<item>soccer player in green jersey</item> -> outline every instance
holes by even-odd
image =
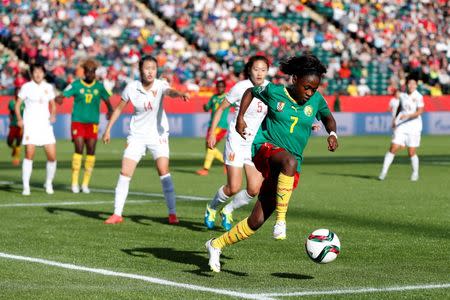
[[[277,220],[274,229],[274,237],[278,239],[286,239],[286,228],[285,217],[292,192],[297,185],[301,168],[302,155],[310,136],[314,119],[321,120],[329,134],[327,139],[329,151],[335,151],[338,146],[336,131],[336,123],[323,96],[317,90],[326,69],[318,59],[312,55],[297,56],[281,63],[280,70],[284,73],[292,76],[292,85],[288,86],[272,84],[251,88],[244,93],[236,125],[237,132],[244,138],[246,125],[244,118],[245,113],[253,97],[260,99],[268,106],[268,112],[252,144],[252,155],[256,168],[263,174],[264,180],[260,190],[259,197],[250,216],[240,222],[230,230],[218,238],[207,241],[206,245],[209,255],[209,265],[212,271],[220,273],[220,255],[223,248],[248,238],[255,233],[272,214],[276,210]]]
[[[112,113],[113,109],[109,101],[111,94],[105,88],[103,84],[97,81],[95,73],[98,66],[94,60],[88,59],[83,63],[82,67],[84,71],[84,79],[78,79],[66,87],[62,95],[65,97],[74,97],[74,102],[72,114],[71,132],[72,138],[75,148],[75,152],[72,157],[72,193],[80,193],[79,180],[79,175],[81,167],[84,147],[86,147],[86,156],[84,174],[81,188],[83,193],[91,193],[88,187],[95,162],[95,152],[98,135],[98,126],[100,114],[100,106],[102,99],[108,108],[107,120]],[[62,96],[58,96],[56,102],[62,102]]]
[[[213,95],[204,108],[205,111],[211,111],[211,116],[210,120],[208,124],[208,129],[206,139],[206,141],[211,133],[211,124],[215,114],[218,109],[223,101],[226,97],[225,89],[226,87],[225,83],[221,78],[216,82],[217,94]],[[209,170],[212,164],[214,159],[219,160],[222,164],[224,161],[222,152],[215,147],[212,149],[208,148],[208,146],[206,143],[206,153],[204,163],[202,169],[196,171],[197,175],[204,176],[208,175]],[[223,111],[223,112],[216,128],[213,133],[216,139],[216,143],[220,142],[225,136],[227,132],[228,124],[228,117],[230,106]]]
[[[15,105],[18,99],[17,95],[18,95],[19,88],[16,88],[15,93],[14,99],[11,99],[8,106],[9,112],[9,120],[10,118],[9,130],[7,138],[7,142],[8,146],[12,148],[12,164],[17,167],[20,163],[20,152],[21,148],[22,134],[23,133],[22,128],[19,127],[17,123],[17,118],[15,112]],[[23,102],[20,107],[20,113],[22,117],[25,105]]]

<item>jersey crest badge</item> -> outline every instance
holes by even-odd
[[[277,105],[277,111],[281,112],[282,111],[283,111],[285,104],[285,102],[278,102]]]
[[[98,89],[95,89],[94,91],[94,95],[98,95],[99,93]]]
[[[313,114],[313,110],[312,106],[308,105],[303,109],[305,110],[303,110],[305,115],[309,117],[311,117]]]

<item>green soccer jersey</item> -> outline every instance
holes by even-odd
[[[318,91],[305,103],[301,105],[295,102],[289,94],[284,85],[278,85],[270,83],[265,87],[259,86],[253,88],[253,95],[265,103],[268,107],[268,112],[266,118],[264,119],[252,145],[252,156],[255,156],[260,147],[263,143],[267,142],[284,149],[295,156],[298,162],[297,172],[301,170],[302,155],[311,134],[312,126],[315,118],[319,120],[331,114],[325,99]]]
[[[16,103],[14,99],[12,99],[9,103],[8,107],[11,118],[10,126],[17,126],[17,118],[15,112],[15,103]],[[23,113],[25,105],[23,101],[20,108],[21,115],[23,116]]]
[[[208,103],[206,104],[205,108],[207,111],[211,110],[211,118],[208,124],[208,127],[210,127],[215,114],[221,104],[226,97],[226,93],[220,95],[216,94],[212,96]],[[227,129],[228,127],[228,116],[231,105],[228,108],[224,110],[221,116],[221,118],[217,126],[218,128],[222,128]]]
[[[97,81],[95,81],[90,84],[85,83],[83,80],[77,80],[67,86],[63,93],[64,97],[69,97],[74,96],[74,102],[72,116],[72,121],[74,122],[99,124],[99,121],[101,99],[108,100],[111,95],[105,88],[103,84]]]

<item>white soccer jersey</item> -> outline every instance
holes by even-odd
[[[33,81],[31,81],[24,84],[20,90],[18,96],[25,104],[23,119],[24,128],[23,135],[22,144],[27,145],[34,145],[41,146],[51,144],[55,144],[56,140],[53,132],[53,128],[50,122],[49,102],[55,98],[55,94],[53,86],[44,81],[39,84]]]
[[[423,96],[416,90],[410,94],[404,93],[400,93],[400,101],[401,109],[399,114],[396,119],[397,130],[404,132],[420,133],[422,129],[422,120],[421,116],[416,117],[418,118],[404,120],[400,120],[400,116],[402,115],[415,113],[419,108],[423,108],[424,106]]]
[[[230,123],[229,128],[229,135],[237,135],[241,139],[243,143],[251,145],[256,134],[261,124],[267,113],[267,106],[260,100],[256,98],[253,98],[252,101],[245,114],[244,119],[247,125],[246,132],[250,136],[247,136],[246,140],[243,140],[237,132],[235,128],[240,107],[240,103],[243,95],[248,88],[254,87],[253,83],[249,79],[238,82],[234,85],[227,95],[226,98],[228,102],[235,105],[236,111],[235,116]],[[261,86],[266,86],[270,81],[265,80]]]
[[[133,81],[128,84],[122,94],[123,101],[131,101],[134,108],[134,112],[130,124],[130,130],[129,135],[143,141],[150,142],[165,136],[167,137],[169,133],[169,125],[167,117],[162,105],[162,101],[165,91],[170,88],[169,84],[166,81],[155,79],[150,90],[146,91],[143,87],[141,81]]]
[[[53,86],[48,83],[43,81],[39,84],[33,81],[29,81],[22,86],[19,92],[18,97],[24,101],[25,106],[24,110],[23,117],[24,126],[31,126],[36,127],[43,126],[47,126],[50,124],[49,117],[50,119],[49,102],[55,98],[55,92]]]

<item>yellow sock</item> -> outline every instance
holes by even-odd
[[[13,152],[14,152],[13,154],[13,158],[16,159],[20,159],[21,148],[20,146],[16,146],[12,149],[14,149]]]
[[[72,157],[72,185],[78,185],[79,172],[80,172],[82,160],[82,155],[77,153],[74,153]]]
[[[288,176],[280,173],[278,179],[276,195],[276,213],[277,211],[276,220],[279,221],[285,221],[286,217],[286,213],[288,208],[288,204],[293,190],[294,176]]]
[[[242,220],[229,231],[225,233],[218,238],[214,239],[212,242],[212,247],[221,249],[226,246],[231,245],[248,238],[255,233],[248,225],[248,217],[247,219]]]
[[[83,177],[82,186],[86,186],[86,188],[89,184],[91,176],[95,163],[96,157],[93,155],[88,155],[86,156],[85,165],[84,175]]]
[[[216,148],[212,151],[214,151],[214,158],[218,160],[222,163],[224,163],[223,155],[221,151]]]
[[[205,159],[203,167],[204,169],[209,170],[211,167],[212,163],[214,159],[215,153],[214,155],[214,150],[208,148],[206,151]]]

